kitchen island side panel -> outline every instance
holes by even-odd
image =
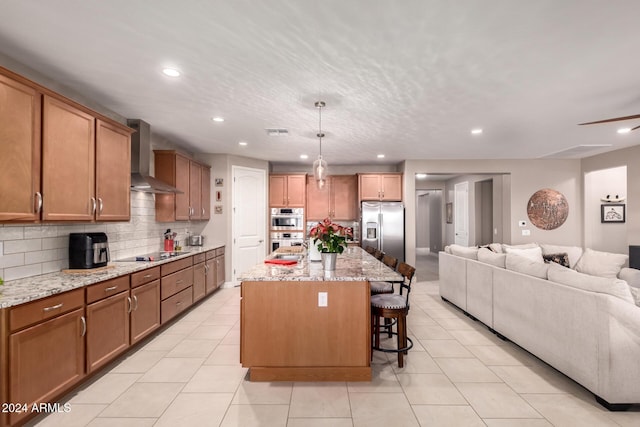
[[[271,368],[346,368],[370,369],[371,345],[370,320],[370,290],[368,281],[271,281],[246,281],[242,283],[241,328],[241,360],[244,367]],[[318,307],[318,292],[327,292],[327,307]]]

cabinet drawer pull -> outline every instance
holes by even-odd
[[[134,294],[133,299],[135,303],[134,311],[137,311],[138,307],[138,302],[137,295],[136,297]]]
[[[176,306],[180,306],[182,303],[183,302],[180,301],[176,302]]]
[[[133,311],[133,307],[132,300],[130,297],[127,297],[128,303],[129,304],[128,313],[131,313]]]
[[[103,202],[102,198],[98,198],[99,206],[99,213],[102,214],[103,208]]]
[[[42,208],[43,202],[42,194],[40,192],[36,192],[35,194],[37,199],[36,213],[40,213]]]
[[[83,338],[86,334],[87,330],[87,325],[86,320],[84,316],[81,316],[82,328],[81,338],[82,336]]]
[[[177,280],[175,283],[177,284],[175,285],[179,284],[183,283],[183,282],[182,278],[181,280]]]
[[[152,276],[151,274],[147,274],[143,276],[144,279],[151,278]]]
[[[63,303],[60,303],[53,306],[44,308],[43,311],[46,312],[47,312],[58,309],[62,307],[63,307]]]
[[[202,208],[202,214],[204,217],[205,213],[205,208]]]
[[[91,197],[92,206],[92,210],[91,214],[95,214],[97,207],[97,203],[95,197]]]
[[[113,287],[109,287],[104,289],[105,293],[108,292],[112,291],[118,288],[118,286],[111,286]]]

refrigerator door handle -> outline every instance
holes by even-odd
[[[378,228],[379,226],[378,235],[378,250],[383,251],[384,244],[384,240],[383,223],[383,217],[382,213],[378,213]]]

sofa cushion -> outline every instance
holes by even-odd
[[[588,291],[612,295],[634,304],[635,302],[631,294],[629,285],[623,280],[616,278],[609,278],[594,276],[574,271],[570,269],[557,267],[549,269],[548,273],[548,277],[550,281],[556,282],[561,284]]]
[[[507,253],[507,248],[522,249],[529,249],[539,247],[539,245],[535,243],[529,243],[525,244],[515,245],[502,244],[502,248],[503,252]]]
[[[453,244],[450,247],[451,254],[462,257],[470,259],[477,260],[477,254],[479,249],[476,247],[466,247],[461,245]]]
[[[556,253],[554,254],[543,254],[543,258],[546,264],[547,263],[555,263],[567,268],[570,268],[570,264],[569,257],[567,253]]]
[[[546,255],[562,253],[567,253],[569,260],[570,268],[575,268],[575,266],[579,260],[583,253],[583,248],[576,246],[565,246],[545,244],[540,244],[542,251],[543,255]]]
[[[478,261],[498,267],[505,268],[506,254],[502,253],[497,253],[487,248],[479,248],[477,255]]]
[[[640,290],[640,270],[633,268],[625,267],[621,269],[621,270],[618,276],[621,280],[625,280],[630,287],[639,288]]]
[[[576,271],[594,276],[613,278],[617,278],[618,274],[628,259],[628,256],[624,254],[619,254],[597,251],[587,248],[578,262],[575,267]]]
[[[532,259],[513,253],[507,253],[505,264],[507,269],[543,279],[547,279],[549,267],[549,265],[542,262],[534,261]]]
[[[636,306],[640,307],[640,288],[633,287],[629,287],[630,291],[635,302]]]
[[[518,248],[509,246],[505,246],[505,252],[508,254],[515,254],[529,259],[536,262],[540,263],[544,263],[544,260],[542,256],[542,252],[540,247],[536,245],[536,246],[528,248]]]

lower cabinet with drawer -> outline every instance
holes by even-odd
[[[205,252],[206,254],[206,292],[207,294],[212,292],[224,284],[225,280],[225,246]]]
[[[208,271],[207,272],[208,268],[206,264],[206,258],[205,253],[201,253],[193,256],[193,301],[195,302],[205,297],[206,295],[206,279]]]
[[[128,275],[95,284],[86,288],[87,300],[86,312],[87,330],[87,373],[91,373],[108,363],[128,348],[130,343],[130,315],[132,308],[132,303],[129,293],[130,283]]]
[[[193,292],[192,288],[194,275],[193,277],[192,257],[175,261],[161,265],[161,324],[165,323],[193,304]]]
[[[8,365],[8,381],[6,402],[18,402],[27,404],[30,409],[33,403],[53,402],[56,397],[80,381],[85,375],[85,338],[86,328],[84,294],[84,289],[78,289],[10,308],[9,310]],[[32,413],[14,411],[9,414],[0,414],[4,417],[8,416],[8,425],[14,425]]]

